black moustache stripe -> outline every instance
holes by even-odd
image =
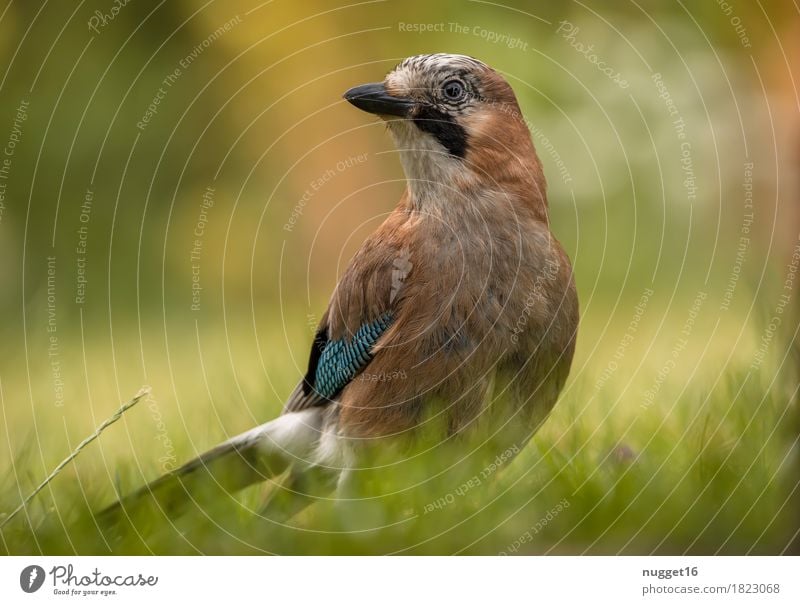
[[[449,115],[431,106],[422,106],[413,118],[414,124],[422,131],[433,135],[442,146],[447,150],[450,155],[460,158],[465,156],[468,144],[466,130]]]

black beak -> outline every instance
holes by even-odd
[[[394,96],[388,93],[383,83],[371,83],[354,87],[343,94],[344,98],[359,109],[373,114],[406,117],[414,104],[410,98]]]

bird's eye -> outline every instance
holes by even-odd
[[[457,80],[450,80],[443,85],[442,90],[447,100],[452,101],[460,101],[465,95],[465,89],[463,84]]]

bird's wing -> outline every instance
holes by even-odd
[[[370,363],[376,353],[378,342],[389,329],[398,315],[401,297],[398,293],[400,284],[411,270],[410,264],[406,265],[408,252],[401,234],[402,225],[407,219],[407,213],[396,211],[367,239],[353,258],[338,284],[316,333],[309,357],[307,372],[285,404],[284,413],[297,411],[331,402]]]
[[[287,401],[283,413],[296,412],[317,405],[325,404],[337,396],[345,386],[372,361],[375,344],[391,324],[393,315],[390,310],[370,321],[365,321],[351,337],[344,335],[335,339],[329,338],[329,328],[325,322],[317,332],[312,346],[306,375]]]

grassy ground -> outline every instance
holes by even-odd
[[[286,334],[281,326],[267,324],[258,336],[265,342],[278,343],[262,357],[246,354],[234,323],[225,331],[209,329],[170,335],[171,349],[151,354],[143,376],[153,385],[153,397],[132,409],[50,484],[21,515],[3,528],[0,546],[6,554],[139,553],[401,553],[416,554],[625,553],[782,553],[797,528],[791,496],[797,485],[797,444],[792,435],[790,377],[785,363],[772,353],[757,372],[749,366],[761,333],[758,325],[734,320],[694,323],[686,347],[679,347],[681,320],[693,302],[675,312],[656,308],[652,301],[631,339],[625,339],[635,313],[632,305],[601,322],[589,316],[584,323],[571,379],[555,411],[526,449],[510,464],[430,478],[424,457],[403,466],[403,475],[388,481],[379,473],[371,478],[371,499],[358,502],[320,502],[282,526],[255,513],[271,486],[258,486],[233,497],[221,494],[210,507],[172,522],[150,518],[125,531],[102,535],[87,513],[113,501],[115,489],[125,493],[232,434],[275,415],[298,374],[309,333],[301,317],[287,318],[282,325],[296,326]],[[83,355],[64,360],[66,376],[80,376],[84,366],[92,390],[67,389],[64,407],[54,412],[48,375],[35,376],[29,393],[22,366],[2,383],[4,433],[8,438],[10,458],[2,459],[0,510],[9,511],[85,436],[141,385],[135,383],[137,350],[119,346],[112,357],[99,341]],[[153,352],[161,345],[144,337],[142,348]],[[652,317],[663,318],[673,329],[662,332]],[[657,378],[669,366],[665,380]]]

